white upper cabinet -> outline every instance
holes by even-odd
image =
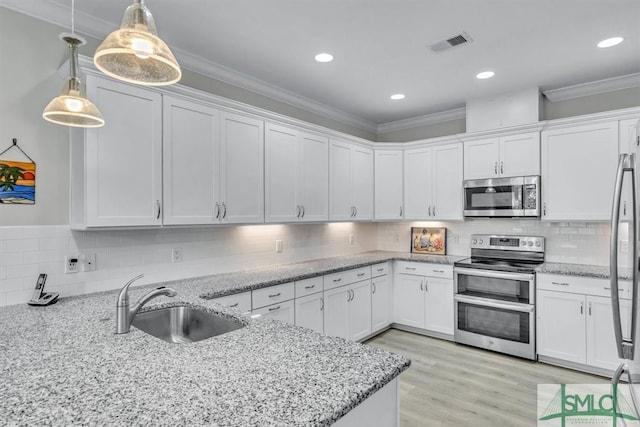
[[[138,226],[159,226],[162,220],[162,112],[161,95],[150,90],[88,75],[87,80],[87,97],[93,100],[104,116],[106,123],[102,128],[82,129],[74,128],[72,132],[70,185],[71,189],[71,228]]]
[[[164,208],[163,221],[164,225],[187,224],[213,224],[218,222],[215,205],[219,198],[219,182],[218,171],[219,155],[218,151],[219,129],[219,113],[217,109],[177,98],[163,96],[163,192]]]
[[[264,122],[257,118],[226,112],[221,112],[220,161],[220,221],[224,223],[259,223],[264,222]]]
[[[395,150],[381,150],[375,149],[375,180],[374,184],[375,190],[375,220],[397,220],[403,218],[403,150],[399,149]]]
[[[484,179],[491,178],[536,175],[540,175],[540,135],[538,131],[528,133],[496,137],[464,142],[464,179]]]
[[[457,220],[462,219],[463,152],[461,142],[431,147],[410,149],[405,151],[404,158],[404,218],[415,220]]]
[[[581,125],[542,131],[542,197],[543,205],[542,219],[552,221],[603,221],[610,220],[614,185],[618,156],[618,121]]]
[[[266,127],[265,182],[266,192],[265,196],[266,222],[328,221],[328,138],[303,132],[279,125],[268,123]]]
[[[330,187],[330,208],[329,219],[337,221],[345,220],[349,221],[368,220],[373,219],[373,195],[374,177],[373,168],[374,162],[372,149],[343,141],[330,140],[330,159],[329,163],[330,169],[329,177]]]

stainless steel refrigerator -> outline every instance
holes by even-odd
[[[638,285],[640,263],[638,256],[639,249],[638,240],[640,236],[640,195],[638,161],[638,152],[620,154],[616,177],[614,195],[611,224],[610,257],[611,302],[612,306],[614,331],[618,357],[624,359],[613,375],[611,383],[617,384],[621,387],[629,387],[636,413],[640,413],[640,341],[638,323],[638,313],[640,306]],[[623,190],[631,193],[631,220],[628,224],[628,240],[632,245],[632,256],[629,262],[631,271],[632,293],[630,327],[624,330],[621,315],[618,287],[618,270],[619,258],[618,249],[621,201],[623,194]],[[636,126],[636,138],[640,144],[640,119]],[[620,383],[621,379],[626,379],[628,384]],[[636,148],[639,144],[633,144]]]

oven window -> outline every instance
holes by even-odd
[[[503,210],[522,209],[522,186],[507,186],[485,187],[465,188],[466,210]]]
[[[457,293],[464,295],[494,299],[504,301],[515,302],[527,304],[531,303],[530,286],[530,282],[526,280],[521,280],[497,278],[477,276],[470,274],[457,273]]]
[[[458,306],[458,329],[478,334],[521,343],[529,344],[530,320],[530,313],[520,312],[497,308],[475,305],[461,302],[457,302]]]

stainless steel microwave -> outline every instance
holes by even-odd
[[[525,176],[523,177],[500,178],[481,180],[464,180],[464,217],[540,217],[540,176]]]

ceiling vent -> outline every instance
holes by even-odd
[[[434,52],[439,53],[450,49],[454,47],[461,46],[473,42],[473,40],[467,33],[463,32],[446,39],[442,41],[436,43],[430,46],[430,49]]]

